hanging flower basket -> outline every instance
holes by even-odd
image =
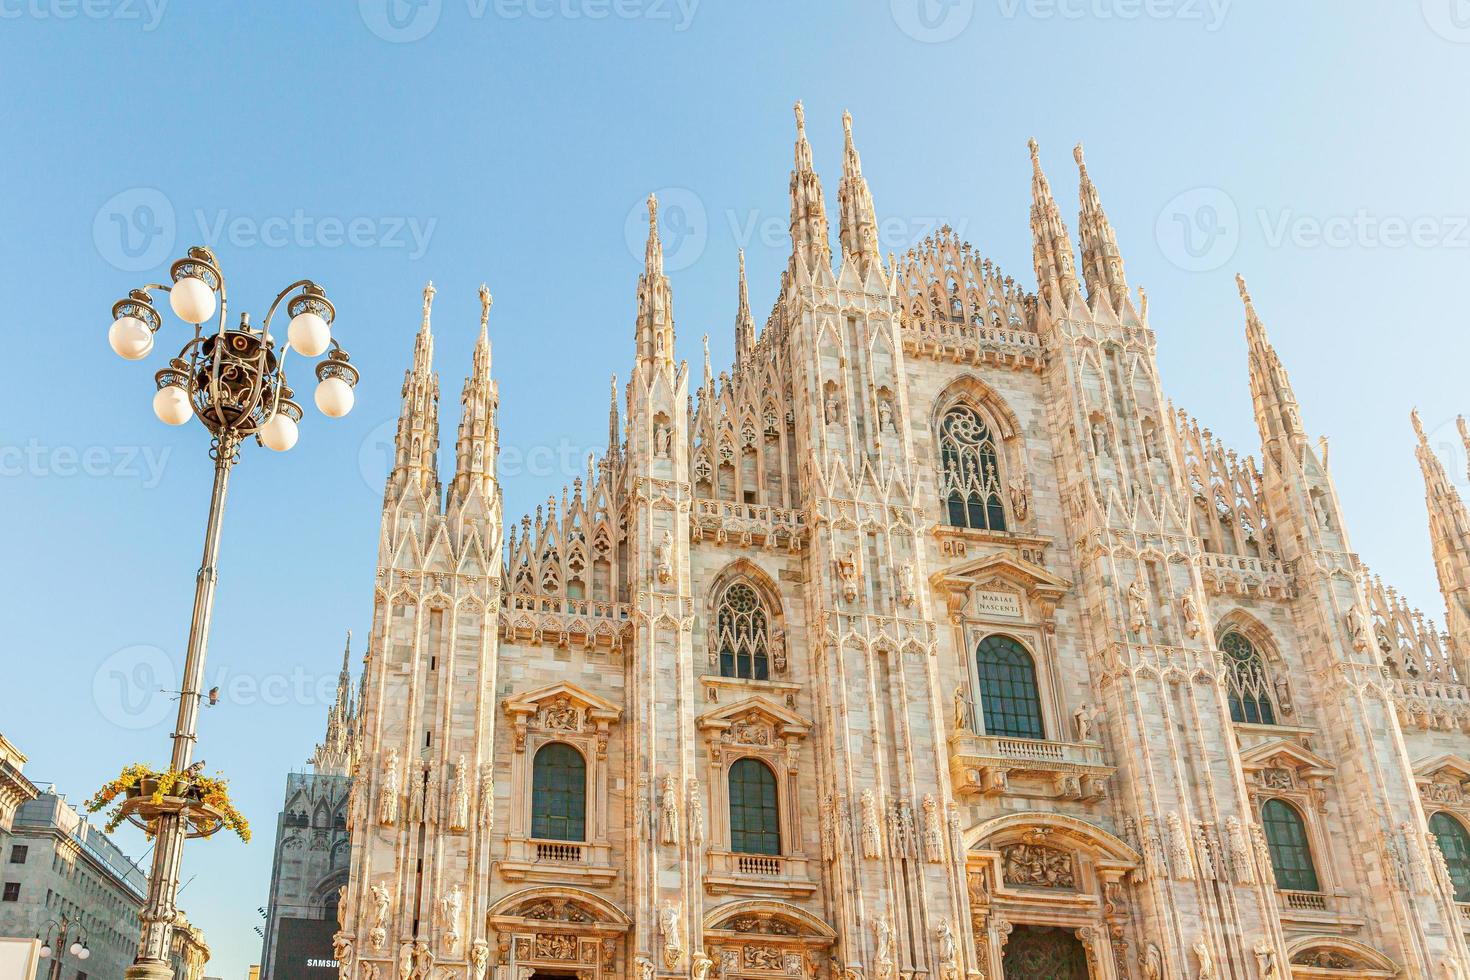
[[[231,830],[247,843],[251,836],[248,823],[231,802],[226,779],[170,769],[156,770],[143,764],[134,764],[125,768],[118,777],[104,785],[86,804],[88,812],[95,813],[111,807],[107,815],[106,830],[111,832],[125,820],[144,830],[150,839],[155,835],[161,818],[175,814],[187,824],[186,834],[192,838],[212,836],[224,827]]]

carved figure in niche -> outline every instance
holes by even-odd
[[[898,431],[895,424],[893,407],[890,399],[886,397],[881,397],[878,403],[879,431]]]
[[[672,427],[666,422],[659,422],[655,424],[654,433],[655,454],[656,458],[669,458],[672,447]]]
[[[769,643],[773,666],[776,672],[784,674],[788,666],[785,632],[779,628],[771,631]]]
[[[399,788],[399,770],[397,749],[392,749],[384,766],[383,781],[380,788],[379,807],[379,823],[386,825],[393,825],[397,819]]]
[[[469,783],[465,757],[461,755],[454,766],[452,776],[452,797],[451,830],[461,831],[467,828],[469,821]]]
[[[1198,606],[1191,594],[1186,593],[1180,600],[1184,631],[1187,636],[1192,639],[1198,638],[1202,631],[1202,620]]]
[[[966,694],[964,684],[956,688],[954,698],[954,725],[957,732],[970,731],[969,717],[972,705]]]
[[[701,793],[698,780],[691,776],[688,781],[689,809],[691,827],[690,831],[692,843],[696,845],[701,844],[704,839],[704,823]]]
[[[678,908],[670,901],[666,901],[661,908],[659,914],[660,927],[663,938],[663,959],[666,969],[672,970],[677,968],[683,954]]]
[[[876,945],[874,956],[873,969],[875,980],[888,980],[892,975],[893,970],[892,953],[892,928],[886,921],[880,918],[873,921]]]
[[[677,783],[673,773],[667,773],[663,779],[660,798],[661,816],[661,840],[663,844],[673,845],[678,843],[678,825],[679,817]]]
[[[1216,980],[1217,975],[1212,955],[1204,937],[1199,937],[1191,947],[1199,965],[1198,980]]]
[[[1129,631],[1136,636],[1143,635],[1148,628],[1147,593],[1141,580],[1136,578],[1129,586],[1127,592],[1127,597],[1129,621]]]
[[[844,598],[849,601],[856,599],[858,592],[857,557],[855,552],[851,551],[838,559],[838,576]]]
[[[929,863],[941,863],[943,859],[943,830],[937,800],[932,794],[927,794],[922,800],[923,818],[923,843],[925,858]]]
[[[370,938],[374,949],[379,950],[383,948],[386,938],[386,928],[388,923],[391,900],[391,895],[386,882],[378,882],[371,886],[371,895],[373,903],[374,924],[370,934]]]
[[[1255,944],[1253,951],[1258,967],[1258,973],[1260,980],[1279,980],[1278,966],[1275,949],[1265,938]]]
[[[958,948],[953,928],[948,919],[943,918],[936,930],[936,935],[942,980],[952,980],[957,974],[957,966]]]
[[[426,942],[420,941],[415,944],[414,951],[414,977],[420,980],[428,980],[432,971],[435,959],[433,954]]]
[[[439,820],[440,792],[440,783],[438,765],[431,765],[428,770],[428,775],[425,785],[424,817],[429,824],[437,824]]]
[[[348,980],[352,972],[353,958],[353,947],[352,942],[345,932],[338,931],[333,937],[333,954],[338,964],[339,980]]]
[[[1350,607],[1346,615],[1347,630],[1354,650],[1361,653],[1368,649],[1368,639],[1364,621],[1358,607],[1355,605]]]
[[[1157,426],[1153,424],[1151,420],[1146,420],[1143,429],[1143,437],[1146,456],[1150,459],[1161,459],[1161,454],[1159,444],[1159,435]]]
[[[1329,531],[1332,527],[1330,516],[1330,510],[1324,495],[1320,494],[1312,494],[1312,500],[1318,521],[1322,529]]]
[[[876,800],[872,788],[863,789],[860,800],[861,840],[864,858],[879,859],[881,852],[881,838],[878,821]]]
[[[842,412],[841,400],[834,383],[829,382],[827,386],[824,401],[824,413],[825,423],[829,425],[836,424],[841,420]]]
[[[913,562],[906,562],[900,568],[900,584],[899,599],[901,604],[907,607],[913,605],[916,600],[916,570]]]
[[[669,583],[673,576],[673,563],[674,537],[671,530],[666,530],[658,545],[656,574],[659,582],[665,584]]]
[[[1106,425],[1100,417],[1092,419],[1091,428],[1091,436],[1094,454],[1098,456],[1111,456],[1111,446]]]
[[[1004,883],[1008,885],[1071,889],[1077,887],[1073,859],[1069,852],[1039,844],[1019,843],[1002,848],[1003,872]]]
[[[1161,949],[1150,941],[1141,959],[1145,980],[1162,980],[1163,974],[1163,959]]]
[[[424,820],[424,769],[420,766],[410,762],[407,769],[410,776],[410,782],[407,788],[408,804],[408,810],[407,819],[410,824],[418,824]]]
[[[692,980],[706,980],[713,965],[713,960],[708,956],[703,953],[699,953],[694,957],[692,969]]]
[[[343,885],[338,888],[337,895],[338,900],[336,911],[336,917],[339,928],[343,927],[345,923],[346,909],[346,900],[347,886]]]
[[[379,970],[377,964],[370,962],[362,962],[360,976],[361,980],[378,980],[379,976]]]
[[[450,892],[439,900],[438,907],[440,926],[444,930],[446,951],[452,955],[460,940],[459,927],[463,910],[464,895],[461,886],[456,884]]]
[[[1073,717],[1075,737],[1078,742],[1085,743],[1091,741],[1092,731],[1091,707],[1084,702],[1075,712]]]
[[[913,813],[909,801],[905,799],[894,802],[890,816],[890,840],[892,848],[897,854],[908,856],[914,854],[914,836]]]
[[[1170,863],[1175,877],[1181,880],[1194,880],[1195,876],[1188,835],[1184,829],[1182,820],[1177,812],[1170,812],[1167,817],[1169,856]]]
[[[493,765],[485,764],[480,767],[478,822],[480,826],[488,830],[493,827],[494,782],[493,777]]]
[[[1268,789],[1292,789],[1293,781],[1290,771],[1284,768],[1273,766],[1261,770],[1261,782]]]
[[[654,980],[656,969],[654,963],[646,957],[640,956],[635,960],[639,973],[640,980]]]
[[[1207,825],[1202,821],[1194,820],[1196,849],[1198,857],[1199,872],[1202,879],[1209,880],[1216,880],[1216,870],[1211,839]]]
[[[1255,878],[1252,859],[1244,827],[1240,819],[1233,815],[1226,818],[1226,826],[1227,846],[1236,881],[1241,884],[1254,884]]]
[[[405,942],[400,945],[398,956],[398,972],[399,980],[409,980],[413,972],[414,956],[414,948],[412,942]]]
[[[1029,493],[1024,480],[1017,475],[1010,480],[1008,489],[1013,513],[1018,522],[1023,522],[1027,520],[1029,513]]]

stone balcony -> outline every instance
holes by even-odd
[[[1087,801],[1099,800],[1106,796],[1106,782],[1116,768],[1106,765],[1101,744],[1041,740],[983,735],[968,731],[957,731],[949,738],[951,775],[956,791],[962,795],[1002,795],[1010,793]],[[1013,773],[1036,785],[1023,788],[1010,785]]]
[[[990,364],[1022,370],[1039,371],[1044,361],[1044,349],[1038,334],[1019,326],[997,326],[963,322],[937,317],[917,317],[906,314],[901,321],[903,343],[906,355],[939,361],[970,365]]]
[[[1246,596],[1285,599],[1295,594],[1294,576],[1285,562],[1248,556],[1208,552],[1201,555],[1201,574],[1207,589],[1213,594],[1228,596]]]
[[[1408,729],[1470,732],[1470,688],[1463,684],[1428,681],[1399,677],[1392,681],[1393,699],[1401,725]]]
[[[594,886],[612,884],[619,872],[611,865],[611,848],[607,843],[525,838],[506,839],[506,858],[499,862],[500,875],[507,880],[518,881],[524,880],[560,883],[577,882]]]
[[[705,880],[706,890],[711,894],[746,892],[763,895],[774,894],[799,898],[811,895],[816,890],[816,882],[810,878],[809,867],[810,861],[805,856],[752,854],[710,851],[708,855],[709,865]]]
[[[803,514],[799,510],[698,497],[694,502],[690,522],[691,541],[709,539],[720,545],[731,543],[746,547],[757,545],[770,549],[782,548],[795,552],[803,547],[808,534]]]

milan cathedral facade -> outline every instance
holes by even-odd
[[[946,230],[898,259],[879,256],[875,211],[849,125],[836,199],[838,252],[798,106],[788,266],[771,314],[757,333],[741,264],[733,366],[696,382],[674,357],[675,315],[652,201],[630,379],[614,389],[606,454],[534,516],[506,523],[497,479],[498,401],[484,311],[443,488],[429,287],[403,391],[394,465],[386,487],[352,802],[350,875],[335,950],[343,980],[661,980],[918,980],[1403,977],[1470,980],[1470,687],[1470,516],[1421,431],[1419,455],[1449,627],[1443,635],[1367,571],[1352,548],[1323,444],[1309,438],[1286,372],[1241,280],[1259,458],[1237,457],[1164,397],[1146,299],[1129,288],[1115,237],[1078,147],[1081,209],[1072,238],[1032,145],[1033,293]]]

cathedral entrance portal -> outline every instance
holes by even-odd
[[[1089,972],[1084,947],[1071,930],[1060,927],[1032,925],[1016,925],[1005,948],[1003,966],[1005,980],[1088,980]]]

